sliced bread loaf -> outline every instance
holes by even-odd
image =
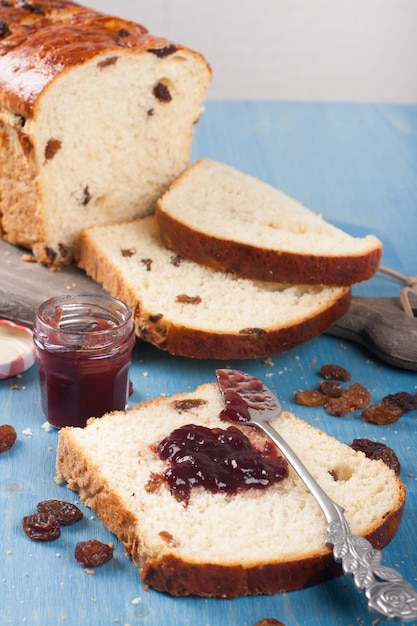
[[[184,393],[147,402],[127,412],[116,412],[97,419],[91,419],[86,428],[65,428],[60,431],[57,452],[57,480],[64,480],[119,539],[139,569],[143,583],[176,596],[190,594],[230,598],[250,594],[268,594],[305,588],[339,575],[342,567],[334,562],[330,548],[325,545],[327,521],[317,503],[291,468],[286,478],[262,490],[252,489],[230,493],[208,491],[202,486],[192,488],[188,503],[174,497],[164,478],[168,465],[157,453],[159,443],[175,429],[190,424],[225,430],[230,425],[218,418],[225,405],[216,384],[206,384],[189,393]],[[328,495],[343,508],[352,533],[368,538],[375,547],[381,549],[393,538],[400,522],[405,501],[405,486],[392,470],[381,461],[373,461],[288,412],[284,412],[272,424],[295,451]],[[233,423],[250,438],[257,449],[265,445],[266,437],[249,426]]]
[[[207,159],[203,159],[196,162],[180,176],[158,202],[156,214],[163,243],[183,256],[218,270],[230,272],[240,276],[257,280],[306,284],[350,285],[371,278],[378,268],[382,249],[381,242],[373,235],[356,239],[335,227],[281,191],[251,176],[244,174],[225,164]]]
[[[170,41],[150,35],[142,25],[94,11],[67,0],[44,0],[39,3],[13,1],[0,3],[0,232],[7,241],[30,248],[38,260],[51,266],[72,261],[75,240],[81,227],[132,218],[154,212],[156,200],[189,164],[193,126],[199,119],[211,76],[210,68],[202,56]]]
[[[133,311],[138,336],[173,354],[201,358],[240,359],[261,357],[288,350],[326,331],[348,308],[350,301],[350,291],[348,287],[289,285],[278,283],[254,281],[215,271],[174,254],[161,243],[154,215],[119,224],[92,227],[81,231],[76,253],[79,266],[98,282],[112,295],[125,301]]]

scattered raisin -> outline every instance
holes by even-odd
[[[326,396],[333,398],[337,398],[342,396],[343,390],[341,383],[338,381],[326,380],[319,383],[319,391]]]
[[[330,364],[326,364],[321,367],[320,373],[323,378],[327,380],[336,380],[344,382],[347,382],[351,380],[351,374],[344,368],[338,365]]]
[[[5,452],[12,448],[16,441],[17,435],[16,431],[14,427],[8,424],[0,425],[0,453]]]
[[[182,263],[184,259],[179,255],[174,255],[176,256],[171,256],[170,261],[170,263],[176,267],[179,267],[181,263]]]
[[[354,383],[343,392],[342,397],[346,399],[350,403],[351,410],[355,410],[367,407],[371,400],[371,395],[368,389],[359,383]]]
[[[136,253],[136,248],[132,247],[133,248],[123,248],[121,249],[121,253],[122,257],[129,258],[135,255]]]
[[[0,21],[0,40],[6,37],[10,34],[10,30],[7,23],[4,21]]]
[[[50,138],[52,139],[49,139],[46,145],[44,154],[46,160],[50,160],[54,157],[61,147],[63,143],[59,140],[54,138]]]
[[[102,565],[109,561],[113,556],[113,546],[101,542],[93,539],[76,543],[74,555],[76,560],[86,566],[91,567],[97,567]]]
[[[363,452],[367,457],[373,460],[381,459],[385,463],[399,475],[401,470],[400,463],[394,451],[389,447],[383,443],[375,442],[366,438],[357,438],[351,443],[351,447],[355,450]]]
[[[151,269],[152,263],[152,259],[150,258],[143,258],[142,257],[141,262],[145,267],[146,271],[150,271]]]
[[[192,399],[190,398],[188,399],[181,400],[174,402],[174,409],[181,413],[181,412],[185,411],[185,412],[201,406],[207,403],[207,400],[197,399]]]
[[[48,246],[48,247],[45,248],[46,257],[47,256],[50,262],[50,263],[54,263],[55,259],[56,259],[57,255],[56,251],[52,248]]]
[[[51,541],[60,537],[61,532],[59,523],[55,516],[49,513],[36,513],[23,517],[22,524],[23,529],[26,535],[33,540],[38,541]]]
[[[33,149],[33,144],[30,138],[26,135],[22,133],[18,135],[18,139],[22,149],[25,156],[29,155]]]
[[[170,102],[172,99],[172,97],[167,86],[163,83],[159,82],[154,88],[153,92],[155,97],[160,101],[163,102]]]
[[[115,65],[118,60],[118,56],[110,56],[97,63],[97,67],[100,69],[103,69],[109,66],[114,65]]]
[[[61,526],[71,525],[83,518],[83,512],[74,504],[56,499],[50,499],[52,500],[42,501],[37,504],[37,513],[48,513],[54,515]]]
[[[146,484],[145,485],[145,491],[149,493],[154,493],[158,491],[162,484],[164,484],[164,478],[162,474],[158,474],[154,472],[151,472],[150,477]]]
[[[296,403],[302,405],[312,407],[324,406],[328,401],[328,397],[319,391],[315,390],[310,390],[308,389],[306,390],[299,391],[294,394],[294,398]]]
[[[384,425],[396,422],[403,414],[403,410],[398,406],[394,404],[384,403],[379,403],[368,406],[369,407],[362,411],[361,415],[366,422],[372,423],[378,425]]]
[[[382,404],[393,404],[401,408],[404,412],[408,412],[412,410],[417,409],[417,398],[409,393],[407,392],[398,392],[394,394],[389,394],[382,398]]]
[[[186,294],[180,294],[176,296],[176,302],[180,303],[191,304],[200,304],[201,302],[201,297],[199,296],[190,296]]]
[[[59,252],[61,258],[64,259],[68,256],[69,252],[69,250],[67,246],[66,245],[59,242],[58,244],[58,248]]]
[[[163,58],[172,54],[176,52],[178,48],[173,44],[171,44],[161,48],[156,48],[148,49],[148,53],[149,52],[155,55],[159,58]]]
[[[167,531],[161,531],[160,530],[159,535],[167,544],[168,545],[172,547],[176,547],[178,545],[176,540],[175,539],[172,534]]]
[[[82,194],[81,204],[84,206],[85,206],[90,202],[91,198],[91,194],[90,194],[88,185],[84,187]]]
[[[343,396],[339,398],[330,398],[325,405],[325,409],[327,413],[335,417],[343,417],[347,415],[352,410],[351,405],[348,399]]]

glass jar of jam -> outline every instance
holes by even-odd
[[[50,424],[57,428],[68,426],[85,426],[87,418],[100,417],[106,412],[126,409],[129,389],[129,370],[135,338],[133,316],[125,303],[106,295],[81,293],[58,296],[43,302],[37,309],[33,332],[36,355],[38,361],[42,408]]]

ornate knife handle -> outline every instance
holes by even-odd
[[[356,588],[365,591],[369,609],[373,611],[386,619],[406,622],[417,621],[417,593],[413,586],[403,579],[400,573],[393,569],[382,565],[382,552],[373,548],[369,541],[350,532],[348,525],[339,506],[335,505],[338,510],[339,521],[333,521],[328,526],[327,544],[333,545],[333,554],[336,561],[341,563],[345,574],[352,575]]]
[[[365,592],[368,602],[368,608],[386,619],[407,622],[413,621],[417,623],[417,593],[413,586],[403,579],[400,573],[395,570],[382,565],[382,552],[373,548],[369,541],[361,537],[352,534],[344,516],[344,509],[327,495],[284,439],[279,434],[265,419],[255,419],[251,416],[251,423],[256,425],[271,437],[296,472],[318,502],[328,522],[326,543],[333,546],[333,555],[335,560],[342,563],[344,573],[352,576],[357,589]]]

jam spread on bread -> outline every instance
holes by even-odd
[[[235,426],[231,426],[226,429],[210,428],[201,425],[187,424],[174,430],[158,444],[157,451],[161,459],[168,461],[169,467],[164,473],[164,478],[172,493],[178,500],[188,502],[192,487],[202,487],[213,493],[220,492],[231,494],[250,489],[264,489],[288,476],[288,468],[286,460],[280,456],[275,447],[268,439],[264,441],[262,449],[256,448],[245,434]]]

